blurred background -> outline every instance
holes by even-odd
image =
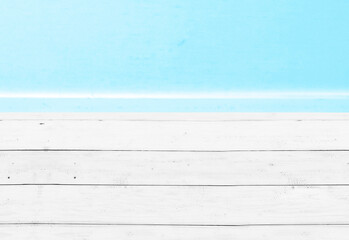
[[[78,96],[144,94],[148,97],[155,95],[189,98],[195,94],[204,98],[208,96],[235,96],[245,92],[276,93],[280,96],[285,92],[315,93],[320,92],[338,98],[337,93],[342,92],[339,98],[348,100],[349,84],[349,27],[349,1],[345,0],[242,0],[72,0],[5,0],[0,2],[0,93],[3,98],[0,103],[0,111],[7,103],[5,97],[42,96]]]

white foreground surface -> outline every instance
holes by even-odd
[[[75,240],[120,239],[213,239],[299,240],[346,239],[349,234],[349,114],[158,114],[10,114],[1,113],[0,121],[0,239],[71,239]]]

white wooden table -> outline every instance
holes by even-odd
[[[0,113],[0,239],[56,240],[60,239],[85,240],[145,239],[228,240],[294,240],[323,240],[328,239],[347,240],[349,235],[349,114],[240,114],[236,113],[210,114],[130,114],[113,113],[101,114],[28,114]]]

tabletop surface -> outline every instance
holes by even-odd
[[[32,240],[51,239],[93,240],[102,239],[166,239],[241,239],[274,240],[347,239],[349,232],[349,147],[349,114],[270,114],[266,113],[234,114],[193,113],[189,114],[133,113],[88,113],[84,114],[58,113],[53,114],[33,113],[0,113],[0,237],[5,240],[24,239]]]

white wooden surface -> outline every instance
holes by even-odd
[[[315,151],[297,152],[293,151],[237,152],[153,152],[83,151],[0,151],[0,184],[92,184],[127,185],[253,185],[288,185],[292,186],[305,185],[326,185],[349,184],[349,151]]]
[[[86,239],[242,239],[272,240],[305,239],[346,239],[349,234],[349,114],[38,114],[26,114],[0,113],[0,239]]]
[[[3,186],[0,191],[0,222],[70,223],[123,224],[157,224],[222,225],[287,224],[345,224],[349,222],[349,187],[291,187],[287,186],[273,187],[208,187],[204,186],[192,187],[132,187],[96,186]]]
[[[120,239],[135,240],[157,239],[166,240],[194,240],[198,239],[203,240],[230,240],[234,239],[243,240],[314,240],[348,240],[349,226],[278,226],[272,227],[268,226],[246,227],[225,227],[167,226],[103,226],[89,225],[85,226],[65,225],[38,225],[0,226],[0,238],[11,240],[25,239],[36,240],[67,240],[116,240]]]
[[[103,150],[172,151],[219,151],[254,150],[347,150],[349,141],[349,125],[347,120],[319,121],[233,121],[229,122],[215,121],[207,122],[189,121],[185,122],[177,121],[74,121],[60,120],[54,121],[33,120],[29,121],[0,121],[0,131],[2,135],[0,141],[0,150],[15,150],[26,149],[47,150],[52,149]]]
[[[203,240],[230,240],[234,239],[243,240],[314,240],[348,240],[349,226],[278,226],[272,227],[268,226],[246,227],[210,227],[166,226],[102,226],[90,225],[86,226],[64,225],[45,225],[5,226],[0,226],[0,238],[11,240],[25,239],[36,240],[67,240],[116,240],[120,239],[135,240],[155,239],[168,240],[194,240],[198,239]]]

